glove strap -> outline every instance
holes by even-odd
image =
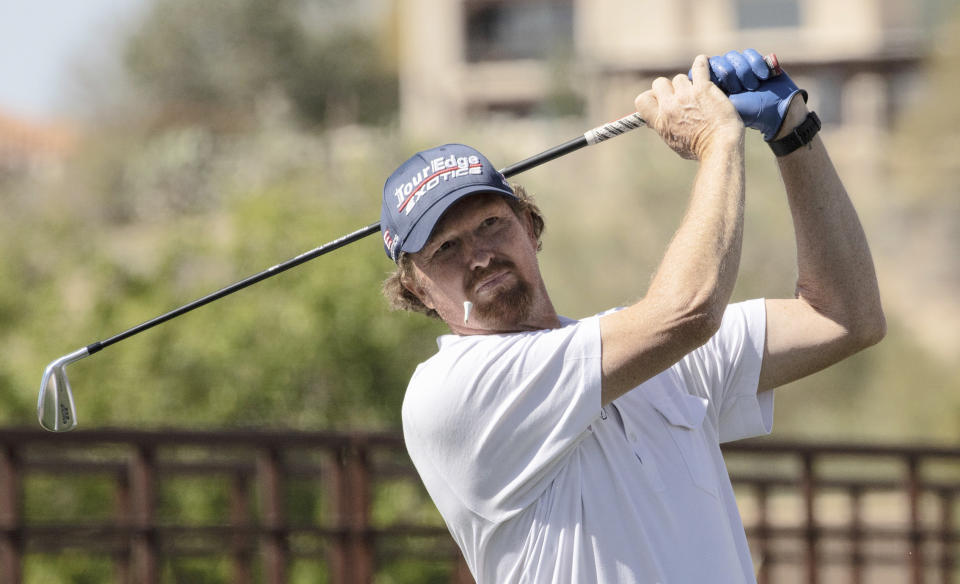
[[[769,146],[777,157],[782,157],[787,155],[804,145],[810,143],[821,128],[821,123],[819,118],[816,113],[811,111],[807,115],[806,119],[789,134],[781,139],[768,142]]]

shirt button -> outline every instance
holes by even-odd
[[[633,442],[637,442],[637,437],[635,433],[630,433],[629,438],[630,441]]]

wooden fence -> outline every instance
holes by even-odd
[[[53,434],[38,430],[0,429],[0,581],[11,584],[36,581],[30,572],[49,562],[93,559],[108,567],[113,582],[146,584],[180,581],[181,566],[193,561],[218,562],[223,582],[278,584],[318,573],[330,584],[355,584],[398,580],[396,574],[429,573],[432,582],[471,583],[470,575],[412,468],[399,435],[378,433],[220,432],[100,430]],[[766,439],[726,445],[724,449],[761,583],[957,583],[957,497],[960,486],[960,449],[781,442]]]

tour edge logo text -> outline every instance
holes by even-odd
[[[447,157],[437,157],[432,160],[406,182],[396,188],[394,194],[397,201],[397,211],[408,215],[423,196],[444,181],[468,175],[482,175],[483,165],[475,154],[467,157],[457,157],[452,155]]]

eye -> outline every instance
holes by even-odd
[[[453,240],[448,240],[441,243],[434,251],[432,255],[433,257],[437,257],[453,248],[455,244]]]
[[[485,219],[481,224],[484,227],[490,227],[494,225],[499,222],[500,218],[497,216],[492,216]]]

